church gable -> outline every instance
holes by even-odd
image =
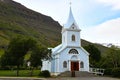
[[[88,54],[80,47],[66,47],[66,48],[62,50],[59,54],[59,62],[60,60],[59,66],[63,67],[59,69],[61,70],[61,72],[68,70],[71,70],[69,71],[74,70],[80,71],[78,70],[83,70],[87,71],[88,69],[88,65],[89,67],[88,62]],[[79,66],[76,68],[72,66],[75,65],[76,64]],[[72,67],[69,67],[70,66]]]
[[[73,23],[70,28],[70,29],[75,30],[77,29],[76,25]]]
[[[80,47],[63,47],[65,48],[61,48],[58,52],[57,50],[57,54],[62,55],[66,56],[65,55],[67,54],[68,55],[87,55],[88,57],[89,54],[84,48]]]
[[[68,29],[71,30],[80,30],[76,23],[74,21]]]

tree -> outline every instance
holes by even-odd
[[[47,60],[51,59],[51,49],[45,48],[47,47],[40,46],[36,46],[35,48],[34,46],[33,53],[31,55],[30,60],[32,69],[31,70],[31,77],[32,75],[32,74],[34,67],[38,67],[38,66],[42,67],[42,61],[43,59]]]
[[[10,41],[9,45],[5,52],[5,53],[2,57],[0,61],[1,61],[1,66],[16,66],[17,68],[17,77],[19,74],[19,68],[23,63],[25,54],[31,49],[35,46],[36,42],[35,40],[31,38],[26,38],[21,36],[17,36],[19,37],[14,38]]]
[[[90,44],[90,45],[84,47],[90,54],[90,63],[91,65],[96,67],[97,66],[97,62],[99,62],[101,58],[101,54],[100,50],[93,45]]]
[[[112,46],[106,53],[105,57],[104,55],[106,64],[105,64],[108,68],[112,67],[110,68],[115,68],[120,67],[120,49],[114,46]]]

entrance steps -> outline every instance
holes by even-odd
[[[75,77],[96,77],[96,75],[85,71],[75,71]],[[58,75],[58,76],[63,77],[71,77],[72,76],[72,72],[71,71],[67,71],[65,72],[64,72]]]

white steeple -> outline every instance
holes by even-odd
[[[69,16],[67,22],[64,26],[64,28],[69,28],[74,24],[77,28],[78,30],[79,28],[73,16],[72,10],[71,9],[71,5],[70,7]]]
[[[80,47],[81,45],[80,32],[81,31],[76,23],[72,13],[71,6],[70,9],[68,20],[67,23],[63,26],[62,30],[61,34],[62,32],[62,45],[66,47],[67,45],[67,47],[71,46],[76,47]]]

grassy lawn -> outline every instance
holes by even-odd
[[[0,70],[0,76],[7,76],[11,77],[16,76],[16,70]],[[29,77],[30,75],[30,70],[20,70],[19,73],[19,77]],[[40,70],[34,70],[33,72],[33,76],[36,77],[37,77],[40,72]]]

